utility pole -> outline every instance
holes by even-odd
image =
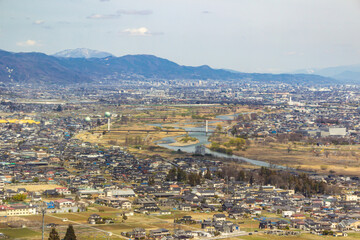
[[[41,207],[42,219],[42,240],[44,240],[44,235],[45,225],[44,227],[45,219],[46,208],[46,204],[44,201]]]
[[[208,132],[208,120],[206,120],[206,128],[205,126],[206,136]]]

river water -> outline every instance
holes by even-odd
[[[196,146],[201,145],[206,145],[211,143],[207,140],[210,136],[214,129],[209,126],[209,132],[207,135],[205,132],[205,121],[203,126],[189,127],[183,128],[187,131],[204,131],[202,132],[188,132],[189,136],[197,138],[200,141],[196,144],[184,146],[174,146],[168,145],[176,142],[176,138],[180,136],[170,137],[166,137],[156,142],[158,146],[170,149],[176,151],[179,149],[184,152],[194,153]],[[229,155],[213,151],[207,148],[206,148],[205,152],[214,156],[231,159],[235,161],[237,160],[247,162],[259,166],[270,167],[270,164],[266,162],[247,158],[234,155]],[[232,120],[237,114],[232,115],[221,115],[216,117],[217,119],[226,120]],[[276,168],[285,169],[285,167],[280,165],[276,165],[272,164],[271,167]],[[150,124],[153,126],[162,126],[162,124]],[[211,121],[208,123],[213,123],[217,121]]]

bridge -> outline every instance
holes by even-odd
[[[221,119],[213,118],[214,119],[203,118],[205,119],[199,118],[190,119],[186,118],[171,118],[168,117],[164,118],[135,118],[133,119],[144,121],[176,121],[183,120],[200,121],[204,121],[215,122],[220,121],[218,122],[224,121],[239,122],[238,120],[234,119]]]
[[[190,130],[188,131],[184,129],[158,129],[160,130],[152,129],[127,129],[121,130],[118,129],[114,130],[91,130],[89,131],[94,133],[115,132],[120,132],[118,133],[125,132],[129,132],[127,133],[134,132],[139,132],[139,133],[143,132],[147,133],[154,132],[163,132],[170,133],[174,132],[179,133],[211,133],[214,131],[209,131],[203,130],[205,131],[197,130]],[[227,132],[217,132],[215,133],[227,134]]]

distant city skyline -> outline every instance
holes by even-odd
[[[198,66],[206,64],[214,68],[231,69],[244,72],[268,72],[272,73],[289,72],[300,69],[320,68],[343,65],[360,64],[360,0],[354,0],[197,0],[65,0],[61,1],[41,0],[0,0],[0,49],[17,52],[42,52],[50,55],[66,49],[85,48],[108,52],[118,56],[130,54],[149,54],[168,59],[182,65]]]

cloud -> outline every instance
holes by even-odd
[[[24,47],[33,46],[39,46],[40,44],[34,40],[29,40],[31,39],[27,40],[23,42],[17,42],[16,45]]]
[[[87,17],[89,19],[114,19],[119,18],[123,15],[148,15],[152,14],[152,11],[150,10],[118,10],[116,13],[112,14],[93,14]]]
[[[56,23],[61,24],[71,24],[71,22],[67,21],[59,21]]]
[[[45,23],[45,21],[43,20],[35,20],[33,23],[33,24],[40,25]]]
[[[119,14],[122,15],[151,15],[153,12],[150,10],[120,10],[116,12]]]
[[[150,36],[157,35],[161,35],[164,33],[158,32],[151,32],[145,27],[141,27],[139,28],[129,28],[122,31],[121,33],[124,34],[132,36]]]
[[[287,52],[283,53],[288,56],[303,56],[304,54],[300,52],[292,51]]]
[[[112,14],[108,15],[98,14],[93,14],[89,16],[86,18],[91,19],[110,19],[119,18],[120,16],[121,15],[116,15]]]
[[[146,28],[145,27],[142,27],[138,28],[130,28],[123,30],[123,33],[133,36],[147,36],[151,35],[150,31]]]

